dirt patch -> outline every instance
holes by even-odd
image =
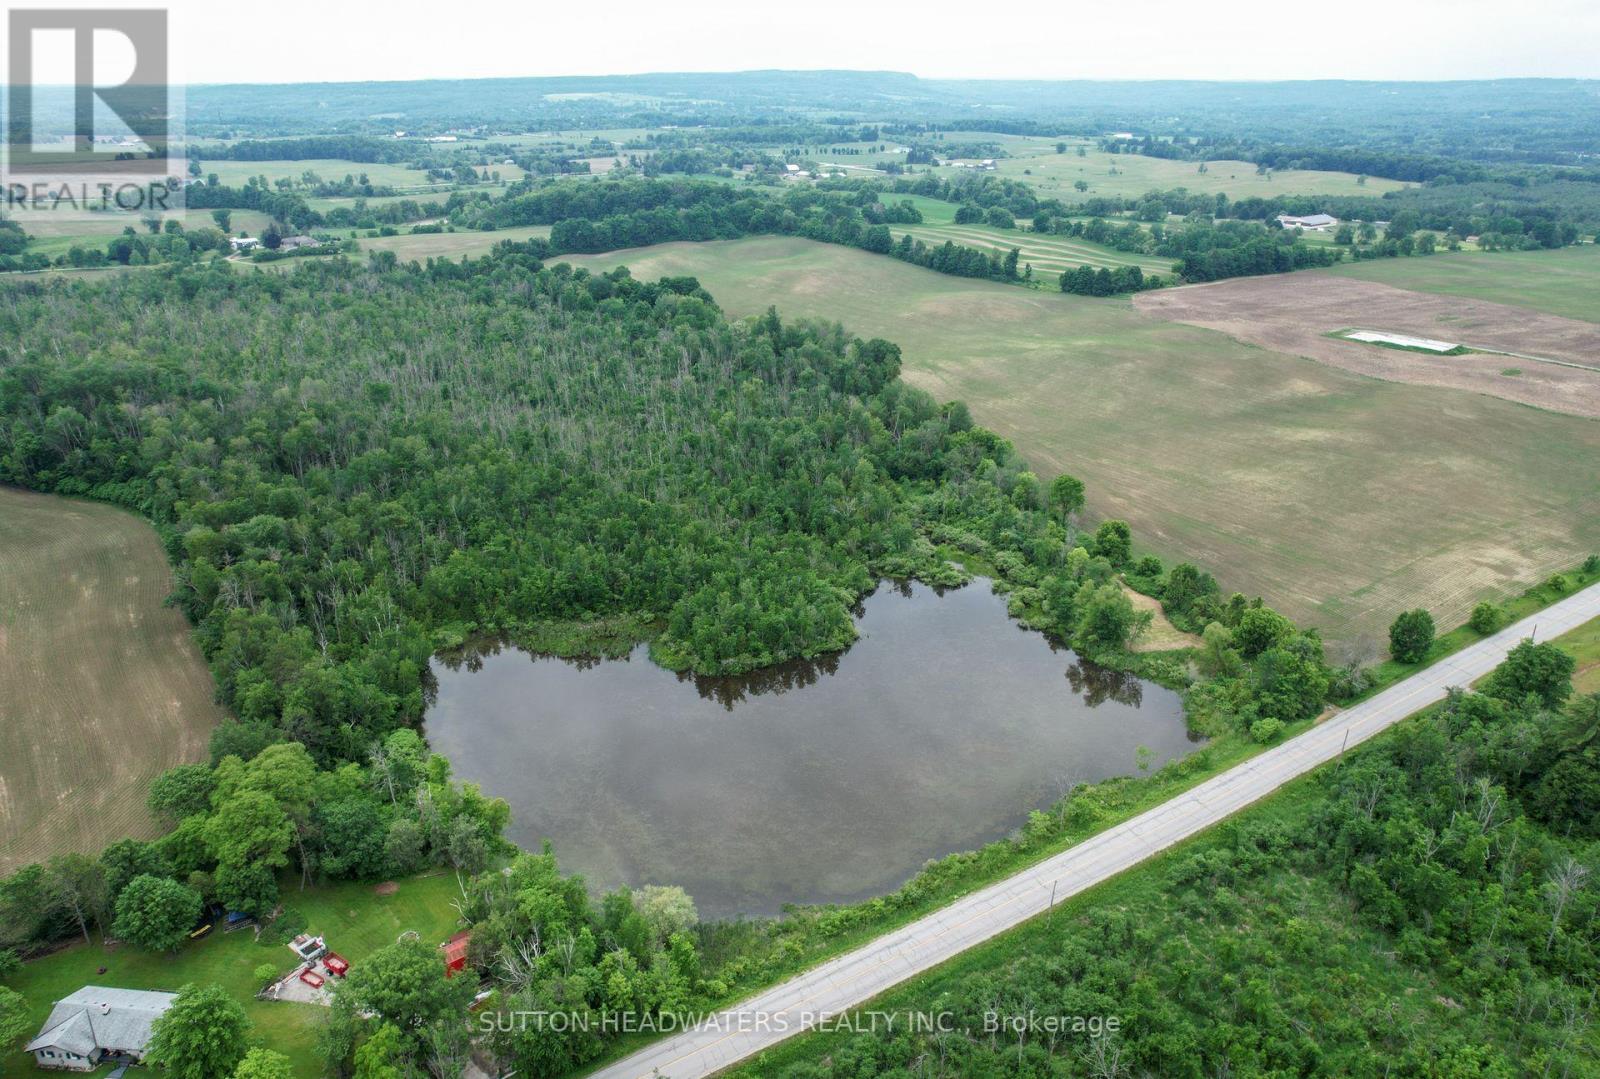
[[[1178,629],[1165,615],[1163,605],[1154,598],[1135,591],[1123,583],[1123,590],[1137,610],[1152,612],[1152,621],[1146,632],[1131,646],[1134,652],[1147,652],[1199,647],[1202,642],[1198,636]]]
[[[1221,331],[1239,340],[1273,350],[1305,356],[1331,366],[1390,381],[1465,389],[1528,405],[1591,418],[1600,418],[1600,372],[1525,358],[1536,357],[1600,367],[1600,326],[1494,302],[1414,292],[1377,283],[1310,272],[1227,281],[1137,294],[1134,307],[1153,316]],[[1327,335],[1348,328],[1408,333],[1516,354],[1520,375],[1507,375],[1508,357],[1490,354],[1435,356],[1360,343]]]
[[[385,897],[395,895],[399,889],[398,883],[391,881],[385,881],[375,886],[374,891],[376,895]]]

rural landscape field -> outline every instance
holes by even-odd
[[[10,871],[55,853],[95,853],[117,838],[152,838],[158,827],[143,803],[150,780],[170,766],[203,758],[207,739],[220,717],[209,676],[180,613],[163,605],[172,588],[172,570],[153,530],[136,516],[105,506],[0,487],[0,681],[5,685],[0,726],[0,870]]]
[[[0,1070],[186,1079],[849,1079],[1600,1076],[1600,77],[1586,11],[1355,5],[1322,37],[1249,0],[1220,0],[1133,42],[1128,11],[1010,11],[1004,49],[972,48],[981,12],[660,7],[521,11],[482,0],[420,18],[360,4],[271,11],[288,36],[232,0],[161,11],[17,12],[0,182]],[[113,90],[75,68],[120,34],[141,77]],[[161,39],[184,89],[146,78]],[[79,32],[71,57],[43,48],[54,19]]]
[[[903,347],[906,378],[942,400],[965,400],[979,421],[1007,435],[1046,478],[1069,469],[1089,482],[1091,512],[1132,522],[1141,544],[1165,558],[1195,557],[1232,588],[1262,596],[1354,657],[1375,657],[1392,612],[1423,604],[1454,625],[1481,599],[1498,598],[1580,560],[1600,543],[1600,490],[1587,463],[1600,460],[1600,427],[1581,419],[1529,410],[1485,395],[1361,377],[1284,352],[1143,314],[1125,302],[1040,294],[929,275],[862,254],[798,240],[747,240],[728,244],[677,245],[580,260],[595,270],[626,264],[636,276],[693,275],[734,315],[756,315],[773,303],[789,316],[840,320],[851,332],[894,340]],[[1586,382],[1583,400],[1600,403],[1595,382]]]

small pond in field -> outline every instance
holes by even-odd
[[[530,850],[550,838],[564,870],[584,873],[593,889],[661,882],[683,885],[707,918],[776,913],[785,902],[846,902],[892,891],[928,860],[1004,837],[1071,784],[1134,773],[1140,746],[1152,769],[1192,748],[1177,693],[1097,666],[1008,619],[1005,600],[980,579],[962,589],[940,590],[920,584],[885,584],[864,600],[858,613],[859,640],[843,653],[729,679],[681,675],[653,665],[642,645],[625,659],[572,661],[497,646],[433,662],[438,692],[425,723],[429,742],[453,761],[456,774],[509,801],[514,815],[509,836]]]

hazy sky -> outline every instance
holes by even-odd
[[[1353,0],[1312,6],[1256,0],[1146,0],[1124,3],[1022,0],[992,5],[926,0],[916,3],[857,0],[563,0],[559,2],[496,0],[345,2],[338,0],[175,0],[169,7],[178,78],[191,82],[343,81],[792,68],[891,69],[932,77],[1027,78],[1386,78],[1440,79],[1509,76],[1600,76],[1600,1],[1588,0]],[[65,5],[49,0],[21,0],[27,6],[117,6],[114,0]],[[159,6],[153,0],[121,6]]]

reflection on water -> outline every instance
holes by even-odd
[[[594,886],[674,882],[689,888],[706,916],[773,913],[785,902],[844,902],[892,890],[928,859],[1000,838],[1073,784],[1133,772],[1139,746],[1152,750],[1152,768],[1190,748],[1176,693],[1100,667],[1007,619],[1004,601],[982,582],[950,592],[912,583],[880,588],[857,610],[862,639],[844,653],[784,664],[735,678],[668,672],[651,663],[642,645],[622,659],[559,659],[492,644],[436,660],[437,695],[426,722],[429,741],[455,763],[457,773],[512,803],[512,837],[529,848],[551,838],[566,868],[584,873]]]

